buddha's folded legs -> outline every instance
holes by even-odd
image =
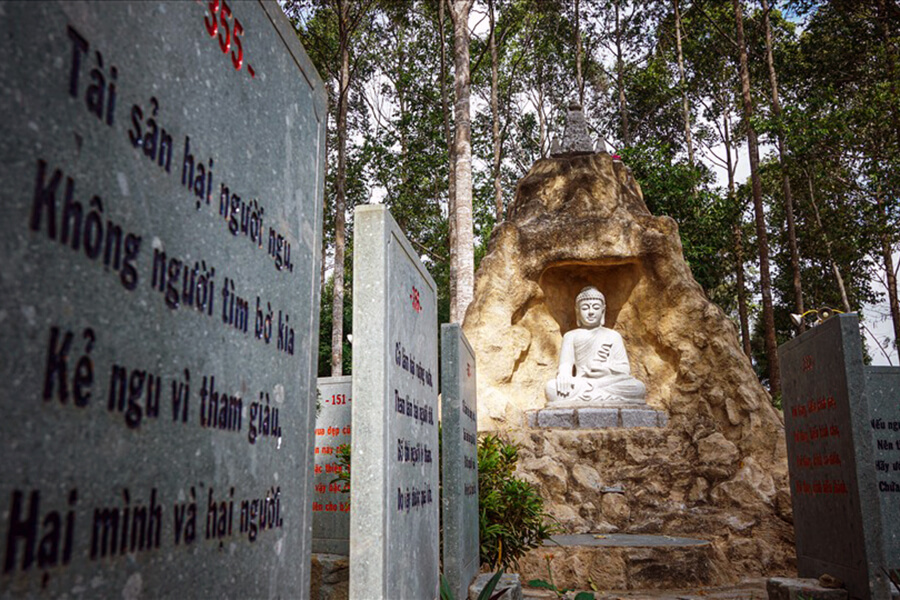
[[[646,387],[642,382],[628,375],[620,374],[597,378],[574,378],[572,389],[560,391],[556,389],[556,380],[548,381],[545,391],[549,407],[604,405],[630,403],[644,404],[646,393]]]

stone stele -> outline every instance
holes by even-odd
[[[350,499],[348,486],[337,480],[343,468],[338,457],[338,451],[342,446],[351,444],[352,376],[322,377],[317,379],[318,400],[314,438],[314,459],[315,463],[312,500],[313,521],[312,536],[312,552],[349,556]]]
[[[302,596],[310,586],[312,459],[327,108],[327,90],[276,2],[147,2],[0,2],[0,182],[0,480],[1,597],[186,598],[281,598]]]
[[[464,329],[478,359],[479,431],[500,431],[520,445],[519,473],[538,486],[551,511],[570,533],[643,533],[696,537],[713,542],[710,583],[751,575],[791,574],[795,560],[783,421],[740,348],[735,324],[703,294],[684,259],[676,222],[667,217],[654,217],[647,208],[639,185],[625,165],[603,152],[538,160],[519,183],[506,220],[495,229],[476,277],[475,297],[466,314]],[[621,334],[627,349],[632,375],[647,385],[646,405],[669,414],[668,426],[585,430],[531,429],[524,412],[545,408],[545,383],[555,377],[563,335],[576,328],[575,295],[591,284],[606,295],[606,326]],[[525,578],[544,575],[544,562],[525,558],[521,572]]]

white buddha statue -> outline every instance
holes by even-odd
[[[602,293],[593,286],[583,288],[576,298],[576,314],[579,327],[564,334],[560,354],[557,378],[548,382],[545,391],[549,408],[559,408],[609,406],[619,406],[625,404],[645,404],[646,388],[642,382],[631,376],[629,362],[621,335],[615,331],[605,327],[606,300]]]

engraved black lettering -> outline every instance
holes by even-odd
[[[19,490],[14,490],[12,496],[12,504],[9,515],[9,524],[7,534],[6,551],[4,563],[4,574],[14,570],[17,560],[17,553],[20,540],[24,546],[21,564],[21,570],[25,571],[29,569],[34,561],[36,540],[38,533],[37,529],[40,494],[37,490],[30,491],[27,512],[27,517],[23,517],[23,492]]]
[[[190,487],[190,501],[176,504],[174,507],[174,539],[176,547],[182,543],[189,544],[193,543],[196,537],[196,518],[197,512],[195,487]]]
[[[103,117],[103,110],[106,88],[106,80],[101,70],[103,67],[103,59],[102,55],[99,51],[95,51],[95,59],[97,63],[97,67],[93,68],[89,73],[91,82],[88,86],[85,98],[86,105],[88,110],[99,118]]]
[[[93,560],[107,556],[107,554],[115,554],[116,550],[116,538],[118,537],[119,525],[119,513],[117,509],[94,509],[93,518],[90,557]]]
[[[70,351],[73,338],[73,332],[66,331],[63,337],[61,346],[59,346],[60,330],[57,326],[51,328],[45,372],[43,392],[43,399],[48,400],[53,396],[54,378],[58,386],[57,397],[61,403],[65,403],[68,398],[67,375],[66,371],[68,355]]]
[[[47,162],[39,158],[30,222],[31,231],[39,231],[43,212],[47,211],[47,233],[50,239],[56,239],[56,193],[63,174],[60,170],[56,169],[51,176],[50,183],[46,185]]]
[[[68,243],[70,234],[72,238],[71,245],[72,250],[78,250],[80,243],[82,224],[83,207],[81,203],[73,199],[74,191],[74,183],[71,178],[67,178],[66,183],[62,228],[61,242],[64,244]]]
[[[190,387],[190,372],[186,367],[184,370],[184,382],[178,382],[173,378],[171,384],[172,420],[175,421],[181,420],[181,422],[186,423],[188,419],[188,414]]]
[[[72,42],[72,60],[69,79],[69,94],[73,97],[77,97],[78,93],[78,83],[82,56],[88,51],[89,45],[86,39],[72,27],[68,25],[67,30],[68,36]]]
[[[184,187],[192,188],[194,177],[194,165],[195,161],[194,156],[190,151],[190,137],[186,136],[184,144],[184,157],[181,182]]]

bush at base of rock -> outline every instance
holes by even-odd
[[[478,448],[480,541],[480,563],[492,569],[507,568],[518,565],[518,560],[530,550],[539,546],[558,529],[550,522],[550,516],[545,512],[543,499],[539,494],[536,487],[515,475],[518,458],[518,447],[503,440],[497,436],[491,435],[480,438]]]

